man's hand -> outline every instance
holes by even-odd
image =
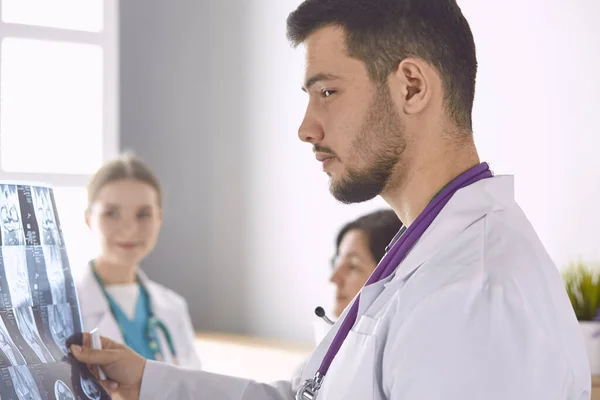
[[[75,345],[69,346],[74,357],[81,362],[87,364],[91,371],[98,377],[97,372],[93,366],[101,367],[109,381],[102,381],[103,386],[110,392],[117,392],[125,400],[139,400],[142,378],[146,362],[146,360],[131,349],[126,346],[117,343],[105,337],[101,337],[102,350],[91,349],[91,336],[87,333],[83,333],[83,346]]]

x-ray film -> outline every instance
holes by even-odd
[[[0,400],[98,400],[111,399],[107,393],[84,366],[71,357],[65,341],[75,333],[83,330],[77,295],[68,259],[63,235],[52,189],[47,185],[0,182]]]

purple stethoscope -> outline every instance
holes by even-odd
[[[450,199],[458,190],[484,179],[494,177],[487,163],[481,163],[461,174],[442,189],[410,226],[406,229],[401,229],[392,241],[392,245],[386,253],[383,258],[364,286],[366,286],[389,277],[397,268],[417,241],[428,228]],[[318,370],[313,378],[305,381],[298,389],[295,396],[296,400],[315,400],[330,366],[357,319],[360,297],[360,293],[354,301],[349,310],[324,357]]]

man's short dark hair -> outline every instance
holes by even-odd
[[[439,71],[444,88],[447,112],[457,126],[470,131],[472,127],[471,115],[473,106],[477,65],[475,46],[473,36],[468,23],[455,0],[306,0],[287,18],[287,37],[295,47],[302,43],[315,31],[326,26],[339,26],[345,30],[348,55],[364,62],[372,80],[380,83],[385,82],[390,73],[396,70],[402,60],[411,56],[421,58],[433,66]]]
[[[368,240],[369,249],[374,260],[379,263],[385,253],[385,249],[403,225],[393,210],[389,209],[384,209],[372,212],[361,217],[354,221],[347,223],[340,231],[336,239],[336,256],[339,249],[339,247],[345,235],[352,230],[358,230],[364,233]]]

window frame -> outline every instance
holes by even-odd
[[[2,20],[2,4],[4,0],[0,0],[0,43],[6,37],[90,44],[101,46],[103,50],[103,70],[104,74],[103,87],[103,96],[102,161],[116,157],[119,151],[118,114],[119,107],[118,44],[118,0],[103,0],[104,11],[103,15],[104,21],[102,30],[98,32],[91,32],[41,26],[7,23]],[[50,173],[41,171],[33,173],[29,172],[17,172],[3,171],[0,158],[0,180],[43,182],[54,187],[85,187],[91,175],[83,174]],[[2,67],[1,52],[0,54],[0,72]]]

